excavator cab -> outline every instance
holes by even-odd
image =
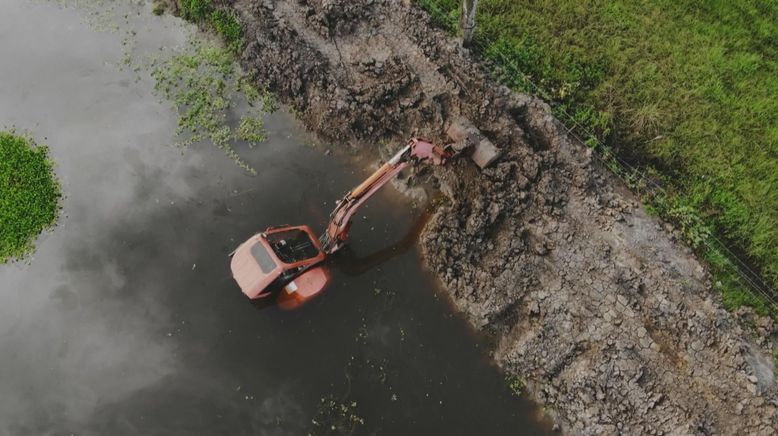
[[[322,264],[326,257],[317,238],[309,226],[283,226],[269,228],[264,232],[255,235],[245,242],[233,253],[231,264],[233,276],[244,294],[251,299],[265,298],[277,292],[279,306],[292,308],[314,297],[324,290],[329,281],[329,274]]]
[[[275,255],[283,262],[287,264],[293,264],[315,258],[322,253],[314,242],[315,238],[307,231],[300,228],[281,228],[267,232],[265,238],[272,248]]]

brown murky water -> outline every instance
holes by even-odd
[[[420,259],[412,240],[420,214],[389,189],[362,210],[353,228],[350,248],[335,259],[335,283],[322,298],[293,313],[249,303],[230,279],[227,254],[250,234],[268,224],[307,223],[322,228],[334,200],[365,176],[345,162],[306,146],[310,141],[285,112],[268,116],[269,141],[252,150],[239,148],[241,154],[260,174],[249,177],[219,151],[202,145],[183,152],[165,145],[174,141],[175,113],[155,96],[147,74],[118,69],[122,55],[122,32],[98,32],[84,21],[84,10],[63,8],[54,3],[5,0],[0,15],[0,124],[29,130],[51,147],[65,195],[59,227],[42,237],[30,262],[0,265],[0,434],[230,434],[305,434],[314,429],[313,419],[343,432],[343,420],[330,423],[321,413],[329,408],[320,399],[329,396],[365,421],[356,434],[538,434],[548,430],[535,421],[536,407],[510,394],[501,374],[491,365],[481,342],[455,314],[420,267]],[[170,17],[153,17],[149,5],[129,7],[144,30],[138,33],[138,47],[181,45],[186,41],[182,23]]]

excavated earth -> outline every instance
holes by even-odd
[[[370,148],[376,156],[402,144],[412,134],[445,143],[445,123],[460,115],[468,118],[504,153],[498,162],[482,172],[468,159],[456,159],[450,165],[408,176],[406,183],[427,180],[447,196],[424,232],[421,243],[428,267],[436,273],[456,305],[474,325],[494,338],[493,358],[506,370],[527,380],[528,394],[545,407],[563,430],[575,434],[776,434],[778,400],[772,353],[777,331],[771,320],[746,312],[733,315],[723,309],[706,269],[680,241],[671,227],[648,215],[633,195],[585,147],[571,139],[541,99],[514,93],[491,80],[486,68],[454,40],[435,28],[424,11],[398,0],[218,0],[218,7],[233,9],[246,29],[246,46],[241,58],[242,65],[298,112],[301,119],[327,142]]]

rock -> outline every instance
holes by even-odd
[[[454,148],[457,150],[465,150],[469,149],[471,159],[482,169],[487,167],[497,160],[500,156],[500,152],[498,148],[475,127],[471,121],[463,117],[458,117],[450,122],[446,132],[450,139],[454,141]]]

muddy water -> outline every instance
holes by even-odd
[[[490,364],[482,343],[453,311],[421,268],[418,252],[406,242],[421,214],[391,192],[384,192],[357,216],[350,247],[333,262],[335,283],[323,297],[294,313],[248,302],[230,279],[227,254],[241,241],[266,224],[308,223],[322,229],[334,200],[366,175],[339,158],[324,156],[282,111],[268,117],[269,140],[254,150],[237,149],[259,174],[251,178],[217,150],[199,146],[183,152],[167,145],[174,141],[175,114],[153,94],[148,76],[117,68],[122,56],[122,32],[98,32],[83,21],[84,10],[64,9],[52,3],[4,0],[0,20],[0,124],[30,130],[50,147],[65,194],[59,227],[42,237],[30,262],[0,266],[0,434],[307,434],[317,421],[341,434],[349,419],[365,421],[356,434],[537,434],[548,430],[535,420],[537,409],[509,393],[501,374]],[[186,41],[181,23],[169,17],[153,17],[147,4],[141,8],[139,46],[175,46]],[[324,397],[347,406],[346,418],[338,417]]]

